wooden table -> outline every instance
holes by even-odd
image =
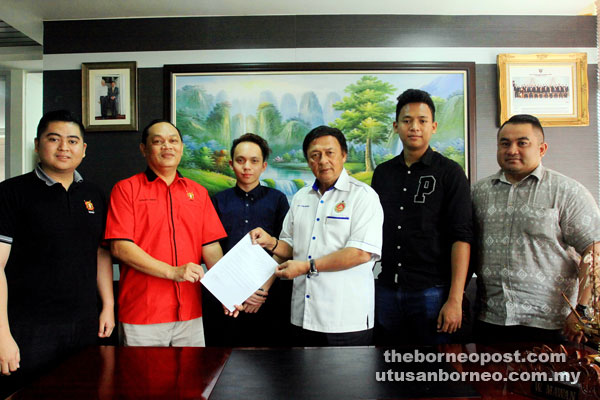
[[[230,353],[231,349],[215,348],[154,348],[101,346],[87,349],[67,361],[32,385],[13,394],[9,399],[124,399],[208,399]]]
[[[345,348],[269,349],[237,349],[215,348],[153,348],[101,346],[87,349],[67,361],[33,384],[12,395],[9,399],[206,399],[317,399],[321,400],[345,398],[420,398],[406,397],[423,389],[431,390],[423,393],[435,393],[441,388],[430,383],[414,383],[410,386],[387,386],[375,380],[375,371],[398,367],[382,362],[385,349],[372,347]],[[475,389],[483,399],[498,399],[515,400],[528,398],[508,391],[504,382],[462,382],[469,390]],[[452,365],[458,371],[473,371],[506,372],[506,364],[479,366],[475,364],[457,364]],[[490,352],[490,348],[471,344],[442,346],[437,351],[448,352]],[[446,397],[449,386],[442,386],[442,396],[438,393],[434,398],[463,399],[474,397]],[[408,348],[394,348],[398,351],[414,351]]]

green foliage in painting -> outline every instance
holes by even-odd
[[[344,132],[348,141],[365,143],[366,147],[364,160],[366,171],[374,171],[374,164],[372,154],[372,145],[383,142],[387,139],[393,119],[390,115],[394,113],[395,105],[388,97],[396,92],[395,87],[372,76],[365,75],[360,78],[358,82],[348,85],[344,91],[349,94],[340,101],[333,104],[334,109],[343,111],[341,117],[336,119],[332,126],[337,128]]]

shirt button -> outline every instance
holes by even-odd
[[[315,240],[317,238],[313,236],[312,239],[313,240]]]
[[[401,228],[401,226],[398,226],[399,231]]]
[[[310,295],[306,295],[306,298],[310,298]]]
[[[399,268],[402,264],[400,263],[398,263]]]
[[[309,254],[308,259],[311,259],[311,255],[310,256]]]
[[[244,195],[247,197],[250,195],[247,193]]]
[[[407,170],[407,174],[411,174],[411,173],[410,169],[408,172]]]
[[[249,205],[250,204],[246,203],[246,207],[249,207]]]
[[[321,199],[320,203],[324,203],[323,199],[322,201]]]
[[[248,222],[248,220],[245,220],[246,225]]]
[[[404,210],[404,207],[402,206],[401,205],[400,210]]]
[[[320,221],[320,218],[317,218],[316,221]]]
[[[403,191],[407,191],[407,189],[405,188],[403,188]]]
[[[399,245],[398,244],[397,249],[400,249],[402,247]]]

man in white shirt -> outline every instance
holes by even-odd
[[[99,99],[99,107],[96,108],[96,117],[98,114],[98,110],[100,110],[100,114],[103,119],[107,117],[107,98],[108,88],[105,79],[101,79],[99,84],[96,89],[96,94]]]
[[[298,328],[298,344],[308,346],[368,345],[372,343],[374,320],[374,280],[372,270],[374,264],[381,256],[383,212],[377,195],[371,187],[349,176],[343,167],[347,156],[346,139],[340,130],[321,125],[308,133],[304,140],[303,152],[316,179],[313,185],[303,188],[296,193],[284,222],[280,240],[269,235],[260,227],[250,232],[253,241],[273,253],[275,257],[286,261],[277,267],[275,275],[281,278],[294,279],[292,298],[291,323]]]

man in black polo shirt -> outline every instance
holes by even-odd
[[[403,144],[403,151],[399,156],[378,166],[373,174],[372,186],[379,195],[384,211],[382,270],[376,284],[376,320],[380,344],[429,344],[446,343],[451,340],[450,335],[460,328],[462,317],[462,299],[469,263],[470,243],[472,239],[472,216],[469,185],[464,172],[457,163],[432,150],[429,146],[430,136],[436,132],[435,107],[428,93],[420,90],[410,89],[399,95],[396,111],[396,120],[393,125]]]
[[[106,212],[104,195],[98,187],[83,180],[76,170],[85,155],[84,128],[68,110],[45,113],[38,126],[34,147],[41,161],[33,172],[0,182],[0,370],[0,394],[2,398],[39,374],[55,366],[58,361],[85,346],[95,344],[98,337],[109,337],[114,327],[114,315],[112,281],[112,265],[109,252],[99,247],[103,236]],[[98,292],[102,301],[102,311],[98,317]]]

